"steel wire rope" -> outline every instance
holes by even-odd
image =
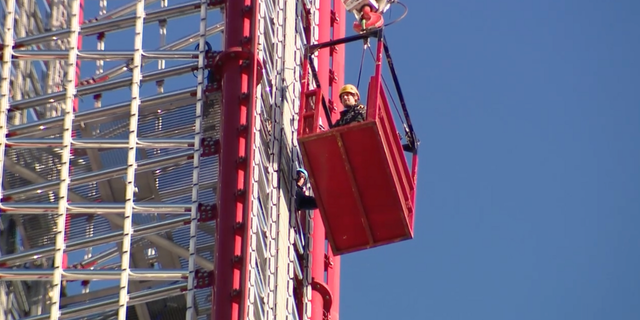
[[[360,63],[358,75],[358,79],[356,85],[356,89],[360,90],[359,84],[360,85],[363,67],[364,61],[365,53],[368,47],[372,57],[375,62],[375,57],[369,44],[369,39],[364,39],[364,45]],[[403,7],[404,11],[402,15],[394,20],[384,25],[383,28],[394,24],[400,21],[405,18],[408,13],[408,7],[400,1],[391,1],[390,5],[396,3]],[[392,103],[406,131],[406,125],[402,119],[402,118],[396,103],[392,96],[389,93],[389,97],[391,97]],[[391,93],[390,89],[383,76],[381,76],[383,83],[386,88],[387,92]],[[391,7],[390,6],[389,15],[391,15]]]
[[[367,45],[365,40],[365,46],[364,44],[363,49],[360,64],[357,83],[356,86],[356,87],[359,91],[359,87],[361,79],[362,72],[363,66],[366,50]]]

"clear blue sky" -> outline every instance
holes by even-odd
[[[429,319],[438,320],[640,320],[640,142],[640,2],[636,0],[599,1],[501,0],[404,0],[411,10],[406,19],[386,30],[411,115],[422,140],[415,240],[345,256],[342,265],[341,320]],[[356,81],[361,52],[357,45],[348,47],[348,80]],[[168,39],[196,31],[191,19],[170,22]],[[145,49],[158,47],[157,26],[149,26],[150,33],[145,32]],[[107,49],[131,48],[132,44],[107,36]],[[97,15],[97,3],[86,3],[87,18]],[[85,49],[95,50],[95,39],[85,39]],[[129,90],[122,89],[122,96],[109,103],[126,100]],[[151,95],[155,85],[147,83],[142,90]],[[110,9],[121,6],[123,2],[109,2]],[[87,62],[87,76],[93,72],[92,62]],[[91,97],[84,98],[84,105],[91,107]],[[122,38],[134,39],[129,31]]]
[[[632,0],[605,1],[583,0],[550,1],[464,0],[404,0],[411,10],[405,20],[387,29],[387,34],[412,116],[422,140],[415,240],[343,257],[342,267],[341,320],[426,319],[437,320],[635,320],[640,319],[640,64],[640,2]],[[349,51],[350,72],[356,75],[361,52]]]

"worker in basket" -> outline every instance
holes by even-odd
[[[341,88],[339,96],[341,102],[344,107],[343,111],[340,112],[340,117],[333,126],[333,128],[347,125],[352,123],[361,122],[365,121],[366,117],[366,107],[360,101],[360,95],[356,87],[350,84],[347,84]]]
[[[296,172],[296,185],[295,204],[297,210],[314,210],[318,209],[317,204],[315,197],[306,194],[306,187],[308,178],[308,174],[306,170],[302,168],[298,168]]]
[[[353,25],[353,29],[358,33],[377,28],[381,28],[384,24],[383,14],[390,6],[394,0],[343,0],[346,10],[351,12],[355,15],[357,20]]]

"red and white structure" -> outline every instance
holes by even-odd
[[[382,85],[379,62],[369,84],[368,121],[352,127],[328,130],[341,111],[338,92],[344,81],[346,12],[341,0],[138,0],[134,1],[80,0],[0,0],[2,64],[0,82],[0,139],[1,194],[0,205],[0,320],[91,319],[146,320],[339,319],[340,254],[412,238],[418,144],[409,170]],[[298,167],[307,167],[320,208],[314,212],[295,212],[293,175]],[[349,198],[339,203],[353,209],[338,218],[327,183],[328,172],[346,171],[334,186]],[[389,169],[372,181],[351,168],[360,164],[349,152],[368,153],[372,164]],[[384,51],[381,32],[370,32],[355,38],[377,37],[376,56],[381,63]],[[360,135],[376,136],[377,145],[365,143],[349,147]],[[316,155],[320,147],[337,160],[326,162]],[[378,198],[390,199],[380,210],[370,209]],[[378,183],[380,195],[365,188],[369,183]]]

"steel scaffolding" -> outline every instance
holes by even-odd
[[[313,272],[325,258],[312,252],[314,218],[294,211],[295,186],[292,180],[296,168],[302,166],[296,138],[302,59],[305,46],[318,41],[319,24],[315,22],[311,36],[303,23],[308,13],[324,19],[328,13],[319,11],[321,0],[227,0],[142,0],[118,2],[71,0],[0,0],[2,70],[0,83],[0,141],[0,231],[0,319],[62,319],[205,320],[216,314],[222,319],[319,319],[311,315]]]
[[[106,318],[151,320],[166,317],[184,319],[207,318],[210,311],[216,210],[217,158],[216,142],[219,134],[220,98],[214,93],[209,96],[210,105],[204,102],[212,45],[224,27],[217,12],[223,3],[214,1],[177,1],[171,5],[166,1],[140,0],[112,10],[107,10],[107,2],[12,0],[2,1],[2,66],[0,122],[1,147],[2,184],[0,258],[1,299],[2,319],[45,319]],[[167,24],[182,24],[194,18],[200,22],[168,32]],[[98,50],[83,49],[93,43]],[[85,20],[82,15],[93,15],[97,18]],[[94,71],[86,60],[95,60]],[[159,60],[157,67],[148,63]]]

